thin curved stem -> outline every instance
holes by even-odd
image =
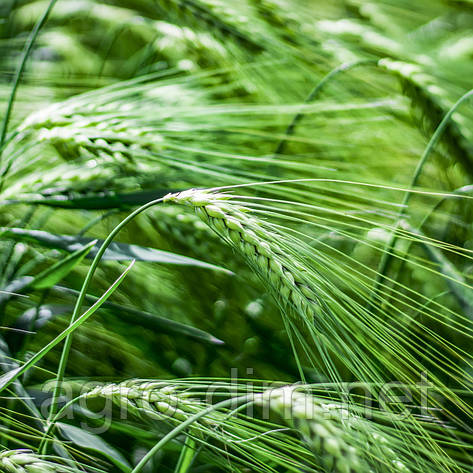
[[[33,366],[37,364],[46,354],[87,320],[110,296],[123,280],[134,265],[135,259],[130,264],[126,269],[116,280],[113,284],[94,304],[64,330],[40,350],[37,352],[22,365],[6,373],[0,377],[0,392],[2,392]]]
[[[209,407],[187,419],[167,434],[157,443],[148,452],[140,461],[130,473],[140,473],[149,460],[162,448],[170,441],[173,439],[193,423],[206,415],[220,408],[224,408],[232,404],[248,401],[252,395],[251,394],[229,399],[227,399]]]
[[[46,427],[38,447],[38,453],[41,455],[45,455],[47,450],[49,440],[48,437],[51,433],[55,426],[57,422],[70,406],[87,396],[88,393],[83,393],[75,398],[70,400],[64,404],[62,408],[53,416],[51,420],[47,422]]]
[[[340,73],[352,69],[357,66],[370,64],[374,65],[378,64],[378,60],[365,59],[363,60],[358,60],[344,63],[332,70],[320,80],[307,97],[304,102],[305,104],[310,103],[314,100],[326,84],[334,77]],[[289,137],[293,134],[295,129],[304,116],[304,112],[298,112],[293,118],[291,122],[288,126],[284,134],[284,138],[279,143],[274,153],[275,155],[283,153]]]
[[[74,323],[79,314],[92,278],[105,251],[111,243],[116,235],[132,220],[138,215],[147,209],[161,202],[164,198],[159,198],[145,204],[134,211],[118,224],[107,237],[104,241],[93,260],[91,265],[85,278],[82,286],[72,314],[70,324]],[[68,358],[72,342],[72,333],[66,337],[56,376],[56,384],[53,393],[51,405],[48,420],[50,423],[56,412],[58,399],[60,395],[62,381],[63,381]]]
[[[452,116],[463,103],[473,95],[473,89],[463,95],[450,109],[444,117],[434,132],[417,165],[413,175],[409,189],[405,194],[401,205],[401,209],[397,218],[397,222],[392,231],[390,239],[383,251],[383,255],[377,270],[378,274],[372,293],[369,304],[371,305],[378,292],[380,287],[384,282],[386,278],[386,274],[392,261],[393,251],[398,237],[397,232],[399,225],[407,210],[408,204],[412,195],[412,190],[416,185],[426,162],[447,126]]]

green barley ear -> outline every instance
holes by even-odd
[[[338,403],[333,403],[325,399],[316,397],[309,393],[299,391],[300,386],[287,386],[266,391],[258,397],[256,403],[264,408],[268,408],[277,413],[288,424],[297,430],[308,444],[324,470],[340,473],[361,473],[375,471],[406,473],[411,471],[406,465],[401,452],[395,450],[396,440],[388,435],[375,423],[367,420],[350,411]]]
[[[302,436],[320,462],[324,470],[340,473],[361,472],[368,471],[356,448],[347,444],[343,428],[327,416],[327,411],[322,404],[317,403],[306,395],[297,391],[292,387],[287,387],[270,390],[265,393],[257,400],[257,404],[269,408],[280,415],[288,425],[293,426]]]
[[[229,457],[252,469],[239,471],[274,471],[276,465],[286,466],[285,472],[289,466],[303,472],[309,466],[319,466],[318,458],[314,459],[313,453],[308,445],[293,436],[289,429],[279,428],[265,420],[247,416],[233,407],[210,412],[191,425],[187,431],[187,435],[203,445],[206,450],[206,455],[220,454],[221,445],[225,445],[225,450]],[[212,405],[212,401],[202,397],[213,393],[214,385],[187,380],[173,381],[144,380],[134,379],[117,384],[98,385],[83,396],[90,398],[102,398],[111,400],[122,409],[127,409],[146,420],[163,421],[174,426],[178,426],[193,416],[207,409]],[[266,398],[259,393],[248,394],[248,399],[258,402]],[[328,437],[323,448],[332,453],[334,445]],[[262,462],[268,461],[274,467],[269,469],[261,468]],[[337,424],[328,418],[327,423],[330,433],[334,432],[331,426]],[[217,383],[220,388],[231,388],[229,383]],[[344,470],[340,469],[335,471],[355,473],[360,470]],[[230,391],[237,397],[233,386]],[[339,455],[346,455],[344,449]],[[340,458],[338,464],[345,462]],[[356,464],[354,459],[350,464]]]
[[[408,435],[393,436],[386,426],[358,415],[355,410],[307,391],[301,391],[303,386],[290,385],[282,387],[253,392],[248,398],[261,409],[262,418],[248,417],[232,409],[212,412],[192,425],[188,433],[191,437],[212,447],[214,442],[207,442],[210,437],[216,442],[226,443],[229,450],[238,444],[239,455],[251,455],[257,453],[271,457],[272,448],[270,443],[262,445],[263,450],[259,450],[255,444],[246,443],[245,438],[256,439],[261,433],[266,437],[275,426],[290,426],[289,431],[296,430],[302,437],[299,451],[304,465],[336,473],[361,473],[370,472],[411,473],[412,457],[405,453]],[[96,386],[80,397],[109,399],[116,405],[145,420],[160,421],[176,426],[209,407],[209,401],[202,398],[212,385],[190,380],[168,381],[131,379],[117,384],[106,384]],[[286,432],[285,427],[273,431],[279,441],[292,442],[292,433],[277,437],[276,432]],[[275,423],[266,423],[270,411],[276,413],[280,419]],[[287,451],[278,458],[285,461],[295,452]],[[412,455],[417,455],[418,451],[413,447]],[[229,386],[224,383],[219,387]],[[419,464],[424,464],[419,457]]]
[[[453,105],[449,99],[447,94],[438,84],[436,80],[419,66],[415,64],[383,58],[378,63],[379,67],[398,77],[402,84],[406,95],[411,99],[413,106],[419,109],[426,123],[427,133],[431,134],[451,107]],[[443,133],[442,140],[449,150],[459,161],[467,172],[470,171],[473,160],[473,147],[471,143],[473,136],[463,116],[454,113]]]
[[[255,386],[235,385],[213,379],[211,383],[203,379],[189,379],[177,380],[131,379],[120,383],[98,385],[66,404],[65,409],[78,400],[97,398],[107,399],[123,410],[152,423],[152,428],[163,429],[156,421],[165,422],[165,429],[176,427],[214,404],[214,393],[229,393],[231,399],[245,393],[250,403],[258,407],[257,411],[251,410],[250,417],[235,406],[212,411],[188,427],[187,435],[208,448],[206,454],[219,454],[220,446],[224,444],[227,452],[235,461],[249,460],[246,466],[256,465],[264,458],[277,464],[295,467],[294,471],[324,471],[335,473],[416,473],[421,472],[442,473],[453,464],[448,458],[439,457],[438,452],[429,449],[426,431],[420,431],[408,420],[400,424],[386,413],[375,409],[368,411],[369,417],[365,417],[366,408],[361,401],[345,403],[338,395],[335,400],[327,397],[326,385],[320,385],[319,395],[313,391],[317,386],[290,385],[274,388]],[[419,437],[427,443],[412,442],[413,437]],[[270,412],[275,413],[278,419],[271,419]],[[294,433],[298,433],[300,438],[294,438]],[[276,471],[264,469],[254,471]]]
[[[202,220],[196,216],[184,211],[176,206],[158,206],[149,214],[155,228],[164,236],[170,237],[179,244],[192,249],[195,253],[204,254],[209,251],[209,240],[217,240],[216,236]]]
[[[164,0],[158,0],[157,7],[168,15],[175,16],[179,22],[186,22],[190,25],[197,27],[201,27],[208,31],[212,31],[214,36],[221,37],[225,40],[231,39],[242,45],[250,50],[259,51],[263,50],[263,41],[264,37],[261,34],[261,29],[252,27],[256,21],[248,22],[246,16],[239,9],[240,5],[237,1],[232,7],[229,2],[210,1]]]
[[[0,453],[0,471],[7,473],[62,473],[74,471],[73,469],[64,466],[42,458],[41,456],[35,454],[28,450],[19,449],[17,450],[6,450]]]
[[[317,297],[304,276],[304,267],[292,259],[281,247],[277,242],[281,238],[278,233],[255,215],[251,215],[249,209],[243,206],[228,201],[230,195],[221,193],[214,193],[203,190],[190,189],[186,191],[168,195],[164,197],[164,202],[172,202],[193,207],[197,215],[227,243],[240,253],[248,263],[270,287],[281,304],[288,305],[297,311],[308,322],[312,321],[318,306]]]
[[[174,393],[174,389],[164,382],[154,382],[135,380],[131,380],[116,384],[112,384],[100,385],[94,388],[84,396],[88,398],[102,398],[109,399],[122,408],[127,408],[136,415],[145,417],[155,420],[164,420],[180,422],[184,421],[189,416],[196,413],[199,408],[198,401],[192,399],[188,400],[185,395]]]

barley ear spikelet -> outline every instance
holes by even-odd
[[[56,463],[44,459],[28,450],[19,449],[17,450],[6,450],[0,453],[0,471],[8,473],[61,473],[73,471],[72,469]]]
[[[325,471],[340,473],[361,473],[379,471],[383,471],[395,473],[409,473],[409,469],[402,460],[399,453],[391,448],[394,440],[379,429],[377,425],[355,414],[338,403],[332,403],[325,399],[318,398],[307,392],[300,392],[296,386],[289,385],[281,388],[270,389],[262,394],[257,398],[256,403],[264,408],[268,408],[281,416],[287,424],[293,426],[302,436],[311,449]]]
[[[172,202],[193,207],[198,216],[226,242],[239,252],[245,258],[248,263],[270,287],[278,302],[286,307],[290,306],[294,309],[308,322],[312,322],[318,307],[317,297],[304,274],[306,270],[302,265],[294,260],[293,256],[285,253],[277,241],[280,241],[281,235],[277,233],[262,220],[254,215],[250,215],[250,209],[241,205],[229,201],[230,195],[210,192],[203,190],[190,189],[185,191],[164,196],[164,202]]]

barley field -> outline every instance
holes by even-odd
[[[11,473],[473,473],[473,0],[0,0],[0,472]]]

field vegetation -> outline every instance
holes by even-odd
[[[0,0],[0,471],[11,473],[143,472],[394,473],[473,473],[473,461],[473,36],[473,1],[461,0]]]

